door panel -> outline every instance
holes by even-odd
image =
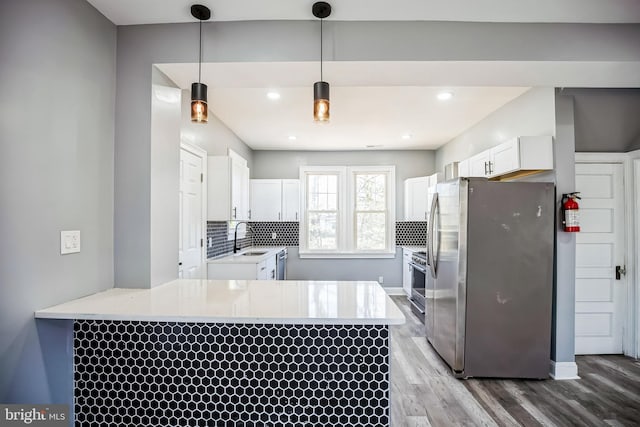
[[[203,248],[201,244],[203,237],[202,222],[202,187],[201,176],[203,169],[202,160],[203,159],[181,148],[180,155],[180,190],[179,195],[180,199],[179,254],[179,260],[181,264],[179,268],[179,278],[200,278],[203,256]]]
[[[577,163],[576,168],[576,191],[580,191],[580,222],[581,230],[576,236],[576,286],[575,293],[576,303],[575,314],[576,354],[622,354],[622,342],[624,313],[625,277],[620,280],[615,279],[615,265],[624,265],[624,235],[623,170],[621,164],[601,164]]]

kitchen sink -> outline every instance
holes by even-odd
[[[239,254],[242,256],[258,256],[266,254],[269,251],[248,251],[243,253]]]

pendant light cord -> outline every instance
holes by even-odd
[[[202,53],[202,20],[200,20],[199,25],[199,74],[198,83],[202,82],[201,81],[201,73]]]
[[[321,62],[320,60],[321,76],[321,81],[325,81],[323,79],[323,19],[320,19],[321,25],[321,35],[320,39],[321,43],[320,50],[320,56]]]

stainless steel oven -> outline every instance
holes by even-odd
[[[424,323],[425,317],[425,308],[426,300],[425,287],[428,273],[427,269],[426,252],[414,252],[410,263],[411,273],[411,295],[409,299],[411,304],[413,313]]]

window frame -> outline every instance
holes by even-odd
[[[299,245],[299,254],[301,258],[395,258],[395,214],[396,210],[395,193],[396,186],[395,173],[395,165],[382,165],[380,166],[300,166],[301,195],[301,211]],[[374,174],[379,173],[385,176],[386,191],[385,228],[385,248],[377,250],[357,250],[356,221],[356,176],[360,174]],[[321,175],[323,174],[337,175],[338,181],[336,233],[337,243],[337,249],[309,249],[308,234],[309,225],[308,206],[308,175]]]

